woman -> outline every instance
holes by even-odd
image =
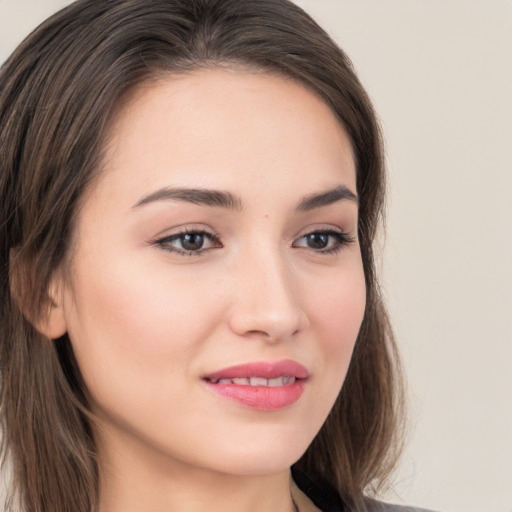
[[[375,276],[372,246],[382,212],[384,181],[381,141],[373,109],[346,56],[304,12],[286,0],[79,0],[44,23],[17,49],[2,69],[0,81],[1,213],[1,342],[3,450],[12,467],[10,510],[45,511],[235,511],[396,510],[364,496],[384,483],[399,450],[401,400],[398,358]]]

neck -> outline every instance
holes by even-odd
[[[297,509],[292,496],[292,485],[295,495],[296,491],[289,470],[263,475],[244,475],[221,473],[174,461],[169,461],[167,457],[141,457],[139,453],[130,452],[124,445],[123,457],[103,456],[100,460],[100,493],[99,512],[143,512],[187,510],[187,512],[260,512],[264,510],[277,510],[285,512],[303,511],[299,498],[294,498],[300,508]]]
[[[263,510],[274,510],[294,512],[298,510],[291,493],[289,473],[282,475],[267,475],[263,477],[237,477],[221,476],[196,479],[190,475],[181,478],[152,480],[151,484],[147,479],[140,480],[128,486],[128,480],[116,479],[116,483],[104,481],[100,495],[100,512],[143,512],[187,510],[187,512],[221,512],[259,512]]]

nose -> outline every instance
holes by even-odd
[[[303,330],[310,324],[297,288],[298,284],[286,262],[284,257],[277,252],[271,254],[267,251],[260,250],[255,254],[241,258],[243,260],[231,277],[235,291],[229,318],[230,329],[241,337],[262,338],[269,342],[278,342],[289,338]]]

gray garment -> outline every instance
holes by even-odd
[[[295,482],[298,486],[309,498],[314,503],[316,507],[324,512],[350,512],[350,509],[343,502],[336,490],[329,484],[324,481],[320,483],[314,481],[305,474],[299,470],[292,468],[292,472]],[[359,510],[366,512],[435,512],[418,507],[390,504],[371,498],[365,496],[360,504]]]
[[[435,512],[433,511],[416,507],[400,505],[389,504],[377,501],[372,500],[368,500],[366,504],[367,506],[367,512]]]

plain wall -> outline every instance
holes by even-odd
[[[512,1],[504,0],[296,0],[326,28],[351,57],[380,114],[386,139],[390,177],[390,198],[386,248],[383,254],[383,275],[389,305],[408,374],[410,393],[410,440],[396,478],[396,493],[389,498],[449,512],[512,512],[512,231],[512,26]],[[22,38],[45,17],[70,2],[63,0],[0,0],[0,61],[4,60]]]

